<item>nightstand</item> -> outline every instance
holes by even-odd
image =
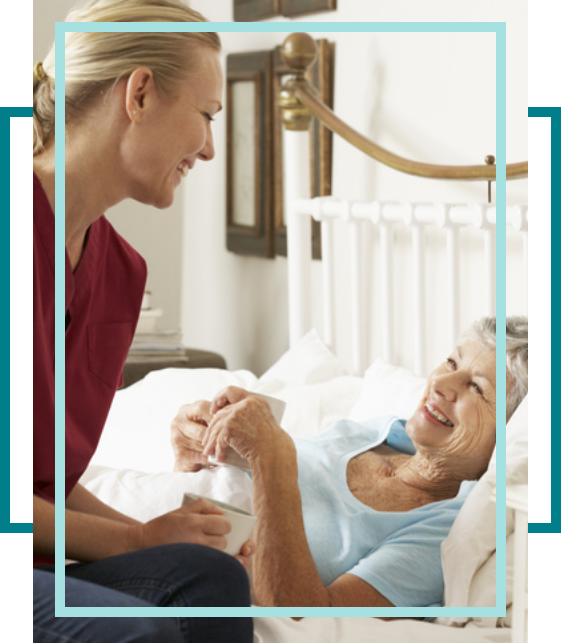
[[[225,359],[220,355],[212,352],[187,348],[165,350],[162,346],[162,350],[149,350],[131,348],[123,370],[124,389],[125,388],[144,378],[149,372],[166,368],[213,368],[226,369]]]

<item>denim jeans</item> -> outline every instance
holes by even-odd
[[[249,582],[245,570],[234,558],[210,548],[197,545],[175,544],[147,549],[105,559],[92,563],[77,563],[66,566],[66,601],[68,606],[128,606],[249,607]],[[41,642],[68,641],[84,643],[121,643],[154,641],[176,643],[251,643],[253,635],[252,619],[239,617],[145,618],[54,618],[54,576],[50,567],[34,571],[34,628],[39,634],[34,640]]]

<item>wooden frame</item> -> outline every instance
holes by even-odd
[[[332,153],[332,132],[317,120],[313,119],[310,134],[311,186],[311,197],[331,195]],[[286,227],[284,219],[283,178],[283,153],[282,136],[283,130],[280,107],[275,106],[273,117],[273,147],[274,151],[273,168],[274,179],[275,253],[283,256],[287,256]],[[307,75],[308,80],[318,91],[320,99],[328,106],[332,106],[333,84],[333,50],[327,39],[317,40],[318,58]],[[281,86],[283,76],[290,73],[288,66],[283,62],[279,46],[273,52],[273,93],[276,97]],[[314,259],[321,259],[321,223],[313,221],[312,226],[312,255]]]
[[[281,0],[234,0],[234,21],[253,21],[266,19],[280,14],[280,8]]]
[[[227,249],[236,253],[266,257],[274,257],[272,186],[271,182],[272,170],[271,136],[272,132],[271,69],[272,52],[268,51],[232,54],[227,57],[227,173],[226,207],[227,221]],[[250,112],[248,120],[253,121],[254,137],[249,137],[242,131],[234,131],[236,116],[236,106],[234,96],[236,83],[250,83],[254,85],[253,97],[254,107],[252,120]],[[254,200],[247,205],[250,212],[249,221],[239,221],[248,218],[239,204],[247,200],[243,198],[242,190],[250,193]],[[250,176],[247,185],[235,184],[243,168],[247,168]],[[238,114],[242,116],[243,110],[240,105]],[[253,158],[249,157],[253,148]],[[247,93],[247,84],[243,89]],[[251,174],[254,178],[251,186]],[[242,169],[238,171],[235,164]],[[253,162],[252,166],[247,164]]]
[[[319,12],[337,10],[337,0],[281,0],[281,12],[283,16],[289,17],[306,14]]]
[[[234,21],[254,21],[267,19],[279,15],[290,17],[319,12],[336,10],[337,6],[337,0],[233,0],[234,4]]]

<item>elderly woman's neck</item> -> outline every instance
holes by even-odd
[[[410,487],[430,494],[435,500],[451,498],[457,495],[462,481],[467,480],[473,480],[479,478],[482,472],[481,466],[474,466],[473,459],[463,458],[452,458],[448,455],[442,455],[433,452],[425,453],[421,450],[396,469],[395,475]]]

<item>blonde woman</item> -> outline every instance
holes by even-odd
[[[96,448],[135,329],[146,279],[146,266],[139,254],[118,235],[103,215],[107,209],[128,197],[161,209],[172,205],[176,188],[197,163],[214,158],[211,122],[221,107],[223,79],[219,58],[220,41],[216,33],[69,33],[66,39],[66,131],[56,133],[66,140],[66,511],[66,557],[80,562],[66,566],[67,606],[249,606],[249,585],[246,570],[253,545],[247,543],[237,560],[221,552],[231,526],[217,508],[202,500],[141,525],[102,503],[77,483]],[[44,62],[34,68],[34,618],[36,640],[111,641],[216,641],[243,642],[252,640],[251,618],[121,619],[54,619],[54,346],[54,232],[55,210],[55,68],[54,45]],[[67,16],[71,22],[199,22],[205,19],[177,0],[96,0]]]

